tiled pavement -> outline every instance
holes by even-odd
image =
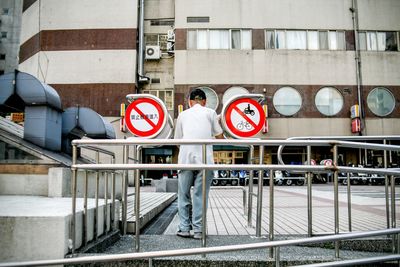
[[[235,189],[212,189],[210,193],[209,206],[207,214],[207,235],[255,235],[256,215],[256,197],[253,198],[253,205],[252,226],[248,228],[247,217],[244,213],[243,204],[243,194],[241,188]],[[306,235],[308,230],[307,209],[307,186],[276,186],[274,190],[274,235]],[[352,186],[351,201],[352,231],[361,231],[383,229],[387,227],[385,204],[384,186]],[[334,233],[334,218],[333,185],[326,184],[324,185],[313,185],[312,194],[312,223],[313,233]],[[339,220],[340,232],[348,232],[347,188],[339,185]],[[268,235],[269,229],[269,187],[263,187],[262,235]],[[396,188],[398,192],[396,196],[397,200],[396,225],[400,226],[400,188]],[[176,216],[164,234],[175,234],[178,222],[178,218]],[[253,192],[257,192],[256,185]]]

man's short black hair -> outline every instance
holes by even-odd
[[[190,100],[206,100],[206,95],[203,90],[202,90],[198,88],[194,90],[193,90],[190,95]]]

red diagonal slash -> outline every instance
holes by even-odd
[[[153,130],[156,126],[147,116],[146,117],[144,113],[143,115],[143,112],[136,107],[138,106],[133,106],[133,109],[148,122],[153,128]]]
[[[247,122],[253,126],[253,128],[257,128],[257,125],[248,117],[236,106],[234,106],[233,109],[241,115]]]

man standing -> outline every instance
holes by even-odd
[[[202,172],[199,170],[181,170],[178,176],[178,213],[180,221],[178,229],[177,235],[183,237],[191,237],[190,233],[191,227],[194,232],[193,238],[198,239],[202,238],[202,214],[203,210],[202,203]],[[194,89],[190,95],[190,108],[180,113],[177,120],[174,137],[176,139],[210,139],[214,138],[223,139],[223,131],[218,121],[216,111],[206,107],[206,94],[200,89]],[[178,164],[203,164],[202,153],[202,145],[181,145],[178,157]],[[210,170],[206,170],[206,198],[208,202],[208,195],[214,173]],[[207,164],[214,164],[212,145],[207,145],[206,160]],[[193,201],[192,222],[190,221],[191,193],[191,186],[193,186]]]

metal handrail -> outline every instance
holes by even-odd
[[[161,257],[182,256],[218,253],[246,250],[274,248],[299,245],[330,242],[369,237],[386,235],[399,234],[400,232],[400,228],[393,229],[388,229],[365,232],[354,233],[306,238],[290,240],[284,240],[246,244],[220,246],[171,250],[155,251],[148,252],[128,253],[112,255],[88,256],[73,258],[69,258],[46,260],[29,261],[19,262],[12,262],[0,263],[0,267],[12,267],[33,266],[79,264],[118,261],[161,258]],[[400,259],[400,254],[394,258],[389,259]],[[274,260],[279,262],[280,259],[277,256]]]
[[[335,233],[339,234],[338,176],[338,172],[352,172],[375,173],[392,176],[394,182],[394,175],[400,175],[400,171],[395,169],[386,169],[358,168],[341,166],[337,166],[337,147],[341,147],[362,148],[375,149],[387,151],[400,151],[400,146],[362,143],[345,141],[327,140],[261,140],[257,139],[235,140],[205,139],[207,140],[185,139],[176,140],[164,139],[121,139],[119,140],[75,140],[71,143],[76,154],[77,147],[83,147],[87,145],[120,145],[124,147],[124,151],[133,145],[134,150],[134,154],[138,160],[139,155],[136,148],[140,145],[154,145],[158,144],[169,145],[200,145],[204,155],[208,144],[213,144],[258,145],[260,154],[259,164],[237,164],[233,165],[229,164],[220,164],[216,165],[205,162],[206,157],[203,156],[203,164],[129,164],[128,159],[124,160],[124,164],[77,164],[73,157],[73,163],[71,167],[73,180],[75,179],[77,169],[94,170],[124,170],[126,174],[128,170],[135,170],[135,174],[140,170],[160,170],[164,169],[187,170],[202,170],[203,176],[203,188],[205,185],[205,170],[229,169],[258,170],[270,170],[270,204],[270,221],[273,216],[273,182],[273,170],[297,170],[310,172],[323,171],[330,171],[334,172],[334,185]],[[263,164],[263,150],[264,146],[282,145],[282,144],[293,146],[332,146],[334,152],[333,166],[309,165],[283,165]],[[261,236],[261,232],[262,194],[263,194],[262,183],[259,183],[257,195],[257,207],[256,236]],[[139,219],[140,191],[138,181],[135,191],[135,211],[137,219]],[[206,212],[203,213],[202,246],[206,247]],[[140,233],[139,229],[136,229],[135,249],[139,252]],[[273,220],[270,224],[270,240],[273,240],[274,225]],[[392,210],[392,228],[396,228],[395,214]],[[339,257],[339,243],[335,244],[336,257]],[[392,207],[395,207],[395,198],[392,198]],[[203,195],[203,207],[206,200],[205,195]],[[394,186],[392,186],[392,194],[394,194]],[[395,250],[395,244],[392,249]],[[261,171],[258,175],[262,175]],[[393,245],[395,238],[393,237]]]

